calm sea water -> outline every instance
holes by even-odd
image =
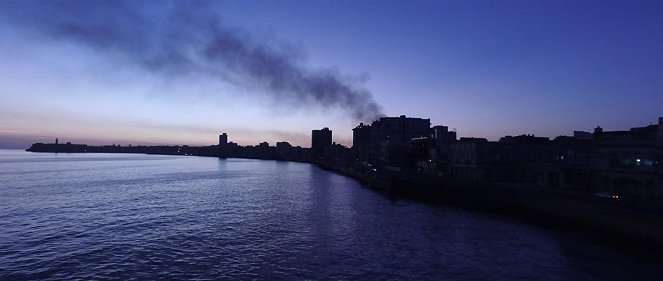
[[[115,154],[42,154],[0,149],[0,280],[28,280],[119,279],[124,280],[195,279],[199,280],[230,279],[298,280],[304,279],[486,280],[659,280],[663,274],[659,258],[632,253],[627,249],[591,242],[576,234],[548,230],[505,218],[451,208],[430,206],[402,200],[394,201],[361,187],[356,181],[307,164],[271,161],[190,157]]]

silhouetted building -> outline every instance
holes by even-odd
[[[485,181],[491,179],[494,171],[496,154],[496,142],[490,142],[484,138],[463,138],[451,145],[450,156],[450,172],[452,177],[470,181]]]
[[[326,147],[324,156],[326,161],[338,167],[344,165],[353,161],[351,151],[350,149],[344,146],[339,144],[334,143],[331,145]]]
[[[231,147],[228,146],[228,137],[226,133],[221,133],[223,134],[219,135],[219,139],[217,149],[217,153],[219,157],[223,158],[228,157],[231,152]]]
[[[277,142],[276,145],[276,154],[279,159],[286,159],[292,155],[292,146],[290,143],[286,142]]]
[[[506,136],[501,138],[496,147],[495,170],[495,175],[491,180],[495,181],[510,182],[518,182],[535,183],[537,180],[538,173],[534,167],[535,164],[548,163],[552,160],[553,152],[549,138],[545,137],[537,137],[533,135],[521,135],[519,136]]]
[[[292,148],[292,145],[290,143],[286,142],[277,142],[276,144],[276,148],[280,150],[286,150]]]
[[[228,143],[228,137],[226,133],[221,133],[223,134],[219,135],[219,140],[218,145],[221,147],[225,147]]]
[[[375,121],[371,124],[372,130],[372,140],[374,143],[389,142],[408,142],[413,138],[420,137],[424,137],[429,134],[430,124],[430,119],[414,118],[403,115],[399,117],[383,117]]]
[[[332,131],[326,127],[320,130],[312,130],[311,146],[312,152],[312,156],[315,158],[323,158],[325,153],[325,148],[332,145]]]
[[[553,158],[548,165],[539,165],[539,184],[549,187],[589,192],[605,192],[617,194],[624,200],[663,200],[663,140],[660,136],[663,129],[663,118],[659,118],[659,124],[632,128],[627,131],[604,131],[601,127],[597,127],[592,134],[581,132],[574,132],[574,138],[555,142],[553,149]]]
[[[397,168],[403,168],[407,166],[413,166],[414,161],[410,153],[411,139],[416,138],[425,137],[429,136],[430,124],[430,119],[413,118],[402,115],[398,117],[383,117],[375,121],[370,125],[361,123],[353,129],[353,154],[356,160],[374,165],[385,165]]]
[[[387,165],[391,165],[409,163],[408,158],[411,138],[425,137],[429,135],[430,123],[430,119],[414,118],[402,115],[399,117],[383,117],[375,121],[371,125],[371,134],[370,141],[371,153],[370,157],[372,163],[379,163]]]
[[[445,175],[449,174],[449,168],[451,144],[455,143],[457,140],[457,135],[455,131],[449,131],[447,126],[438,126],[431,127],[429,141],[429,163],[421,162],[421,169],[429,171],[436,172],[440,175]]]
[[[574,131],[574,133],[573,138],[577,140],[593,140],[594,138],[592,134],[588,132],[580,131]]]
[[[356,160],[361,162],[365,162],[370,160],[371,150],[371,126],[361,123],[353,129],[353,144],[352,148],[354,156]]]
[[[434,174],[442,176],[448,174],[449,164],[449,155],[450,145],[456,141],[456,132],[449,131],[447,126],[435,126],[430,128],[428,136],[422,137],[412,138],[410,142],[410,160],[413,161],[416,166],[417,171],[430,174]]]
[[[449,131],[447,126],[443,126],[439,125],[431,128],[430,133],[430,135],[431,139],[435,140],[436,144],[449,144],[454,142],[457,140],[457,136],[456,132],[452,131]]]
[[[417,170],[421,172],[433,173],[435,169],[435,166],[431,158],[431,153],[434,149],[434,143],[430,137],[411,138],[410,145],[410,158],[415,162]]]

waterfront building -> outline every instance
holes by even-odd
[[[449,131],[448,127],[439,125],[431,128],[429,137],[430,139],[429,166],[430,164],[429,170],[438,173],[438,175],[445,175],[449,174],[450,151],[451,145],[457,141],[457,133],[454,131]]]
[[[420,137],[411,139],[409,153],[410,151],[410,156],[415,165],[418,172],[431,173],[436,173],[436,166],[432,159],[435,151],[433,140],[429,137]]]
[[[372,162],[382,165],[393,166],[401,166],[410,162],[405,158],[409,157],[410,141],[414,138],[425,137],[429,135],[430,127],[430,119],[406,117],[404,114],[399,117],[383,117],[371,123],[370,149],[370,158]]]
[[[449,131],[447,126],[435,126],[430,128],[429,135],[425,137],[412,138],[410,142],[410,155],[416,166],[417,171],[442,176],[447,175],[449,168],[449,155],[450,145],[456,141],[456,132]]]
[[[217,152],[218,156],[222,158],[228,157],[231,151],[230,152],[230,148],[228,145],[228,136],[225,132],[219,135],[217,150]]]
[[[353,129],[353,144],[352,148],[355,159],[359,162],[369,162],[371,154],[371,126],[363,123],[361,123]]]
[[[276,147],[279,151],[280,150],[284,151],[289,149],[293,147],[292,146],[290,143],[284,141],[282,142],[278,142],[276,143]]]
[[[279,159],[286,159],[292,155],[292,145],[289,143],[284,141],[282,142],[277,142],[276,145],[276,154]]]
[[[495,147],[495,176],[494,181],[509,182],[536,183],[538,174],[534,166],[540,163],[549,163],[552,158],[552,149],[549,138],[545,137],[537,137],[533,135],[521,135],[517,136],[506,136],[501,138]]]
[[[311,144],[312,156],[315,158],[324,158],[325,148],[332,145],[332,131],[326,127],[320,130],[312,130]]]
[[[430,119],[407,117],[404,114],[399,117],[383,117],[375,121],[371,125],[371,140],[374,144],[379,143],[389,142],[393,143],[408,142],[413,138],[428,136],[430,128]]]
[[[218,143],[219,147],[225,147],[228,143],[228,137],[226,133],[221,133],[223,134],[219,135],[219,141]]]
[[[574,190],[596,193],[604,192],[619,195],[622,199],[637,200],[663,200],[663,140],[660,136],[663,129],[663,118],[659,118],[658,124],[641,127],[636,127],[626,131],[604,131],[601,127],[597,127],[593,133],[578,132],[574,133],[574,138],[556,142],[553,159],[548,165],[538,165],[539,177],[538,181],[541,185],[554,188]]]
[[[496,142],[490,142],[484,138],[469,138],[463,137],[457,142],[452,144],[450,150],[450,173],[451,177],[463,180],[472,181],[488,181],[494,177],[496,152]]]
[[[449,144],[455,142],[457,139],[457,135],[455,131],[449,131],[448,127],[439,125],[435,126],[430,129],[430,138],[435,141],[436,144]]]
[[[326,147],[325,150],[324,157],[327,163],[331,164],[337,167],[342,167],[353,161],[352,153],[350,149],[340,144],[334,143],[331,145]]]

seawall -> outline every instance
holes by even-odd
[[[395,199],[409,199],[424,203],[456,206],[468,209],[513,217],[535,224],[580,232],[589,236],[618,243],[663,249],[663,212],[651,212],[638,210],[625,206],[618,200],[540,188],[533,185],[499,184],[454,181],[450,180],[437,181],[413,177],[401,179],[381,177],[377,175],[365,174],[342,168],[336,168],[320,162],[314,163],[324,169],[330,170],[356,179],[366,187]]]

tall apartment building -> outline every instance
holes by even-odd
[[[320,158],[324,157],[325,148],[332,145],[332,131],[326,127],[320,130],[312,130],[311,146],[312,156],[315,158]]]

